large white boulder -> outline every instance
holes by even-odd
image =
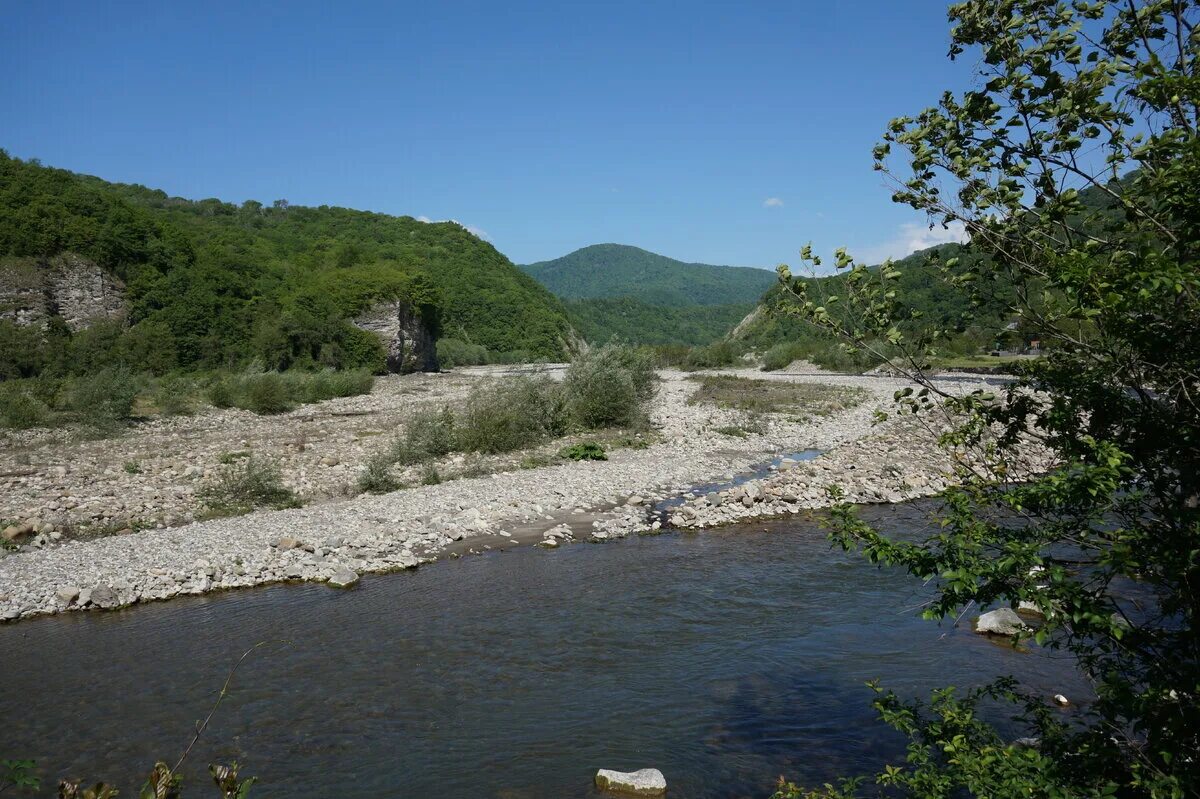
[[[982,614],[975,623],[975,632],[982,634],[1004,636],[1015,636],[1029,629],[1015,611],[1010,608],[1004,607]]]
[[[602,790],[614,791],[643,796],[661,796],[666,794],[666,783],[665,778],[659,769],[647,768],[632,772],[622,772],[605,769],[599,769],[595,777],[595,785]]]

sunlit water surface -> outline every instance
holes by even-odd
[[[320,585],[287,585],[141,606],[114,613],[71,614],[0,627],[0,756],[37,758],[46,788],[63,775],[109,780],[132,796],[154,760],[177,758],[239,655],[259,640],[287,641],[262,648],[237,671],[231,692],[184,767],[194,797],[208,795],[206,763],[236,760],[259,778],[258,797],[460,797],[551,798],[591,796],[594,769],[657,767],[666,774],[672,798],[766,796],[780,773],[809,784],[876,767],[899,752],[902,742],[875,719],[865,681],[876,678],[904,695],[919,696],[943,684],[977,685],[1010,672],[1044,695],[1084,693],[1068,662],[995,644],[970,632],[968,616],[959,627],[920,621],[914,609],[930,595],[912,580],[832,549],[814,520],[802,519],[543,551],[529,548],[436,564],[413,572],[365,578],[355,591],[335,591]],[[926,510],[909,506],[867,510],[894,532],[914,532],[926,523]]]

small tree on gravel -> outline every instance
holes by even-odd
[[[946,496],[941,527],[924,542],[893,541],[842,507],[836,514],[832,537],[877,563],[896,565],[937,587],[924,616],[942,619],[972,607],[1030,604],[1045,613],[1036,643],[1069,652],[1094,685],[1098,699],[1066,721],[1010,680],[967,695],[938,691],[930,705],[909,704],[882,690],[876,704],[884,720],[910,737],[907,758],[873,777],[885,790],[916,796],[1200,796],[1200,510],[1200,278],[1196,264],[1200,242],[1200,74],[1200,10],[1192,0],[972,0],[951,6],[952,58],[978,54],[975,87],[910,117],[893,120],[875,153],[877,168],[896,182],[895,200],[927,213],[935,224],[963,227],[978,258],[936,262],[943,278],[977,300],[998,285],[1013,287],[1013,315],[1052,346],[1047,356],[1031,362],[999,397],[980,390],[961,398],[943,393],[921,368],[944,335],[934,329],[915,334],[892,264],[870,269],[838,251],[845,290],[839,297],[813,297],[807,283],[780,269],[795,312],[861,348],[884,342],[906,354],[907,372],[920,386],[896,394],[899,413],[945,413],[957,423],[943,444],[974,449],[983,468],[964,474],[965,487]],[[1010,701],[1038,743],[1032,747],[1008,743],[975,712],[983,695]],[[1032,439],[1051,449],[1060,466],[1029,483],[1006,486],[1011,459]],[[852,782],[811,795],[850,796],[861,783]],[[783,785],[779,796],[799,797],[801,789]]]

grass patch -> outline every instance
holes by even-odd
[[[699,383],[699,387],[689,400],[689,404],[707,403],[718,407],[739,410],[754,414],[761,414],[782,412],[801,413],[808,416],[824,416],[854,407],[864,400],[868,393],[859,388],[751,379],[724,375],[710,375],[691,378]]]
[[[326,370],[317,372],[292,371],[286,372],[258,371],[218,374],[211,379],[206,390],[207,401],[219,408],[238,408],[264,415],[283,413],[293,409],[298,405],[369,393],[373,386],[374,378],[367,370],[351,370],[341,371]]]
[[[201,489],[198,496],[210,510],[219,515],[239,515],[260,508],[280,509],[298,507],[302,504],[293,491],[284,485],[281,472],[277,464],[267,459],[249,457],[226,465],[215,481]]]
[[[608,460],[607,454],[603,446],[593,441],[585,441],[564,448],[559,452],[559,456],[565,459],[577,461],[590,460],[599,461]]]

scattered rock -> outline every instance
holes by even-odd
[[[336,588],[347,588],[359,583],[359,577],[358,573],[348,567],[340,566],[334,570],[326,584]]]
[[[628,773],[604,769],[598,770],[595,777],[595,783],[598,789],[626,793],[643,796],[660,796],[665,795],[667,786],[662,772],[653,768],[648,768]]]
[[[645,501],[643,497],[637,495],[633,495],[627,500],[626,505],[631,506],[638,506],[642,505]]]
[[[975,626],[975,631],[980,634],[1003,636],[1015,636],[1029,629],[1012,608],[1000,608],[981,615],[977,620]]]
[[[286,551],[294,549],[301,548],[303,545],[300,540],[290,536],[282,536],[275,541],[274,546],[281,551]]]
[[[35,529],[33,524],[26,522],[21,524],[11,525],[5,528],[0,534],[0,538],[7,542],[15,542],[34,533]]]
[[[1055,694],[1053,698],[1054,702],[1061,707],[1066,707],[1071,704],[1068,698],[1061,694]]]
[[[101,608],[112,608],[117,606],[119,602],[117,594],[110,586],[102,585],[92,589],[90,597],[92,603]]]
[[[79,597],[82,589],[76,586],[62,586],[56,592],[57,598],[65,605],[69,605]]]

